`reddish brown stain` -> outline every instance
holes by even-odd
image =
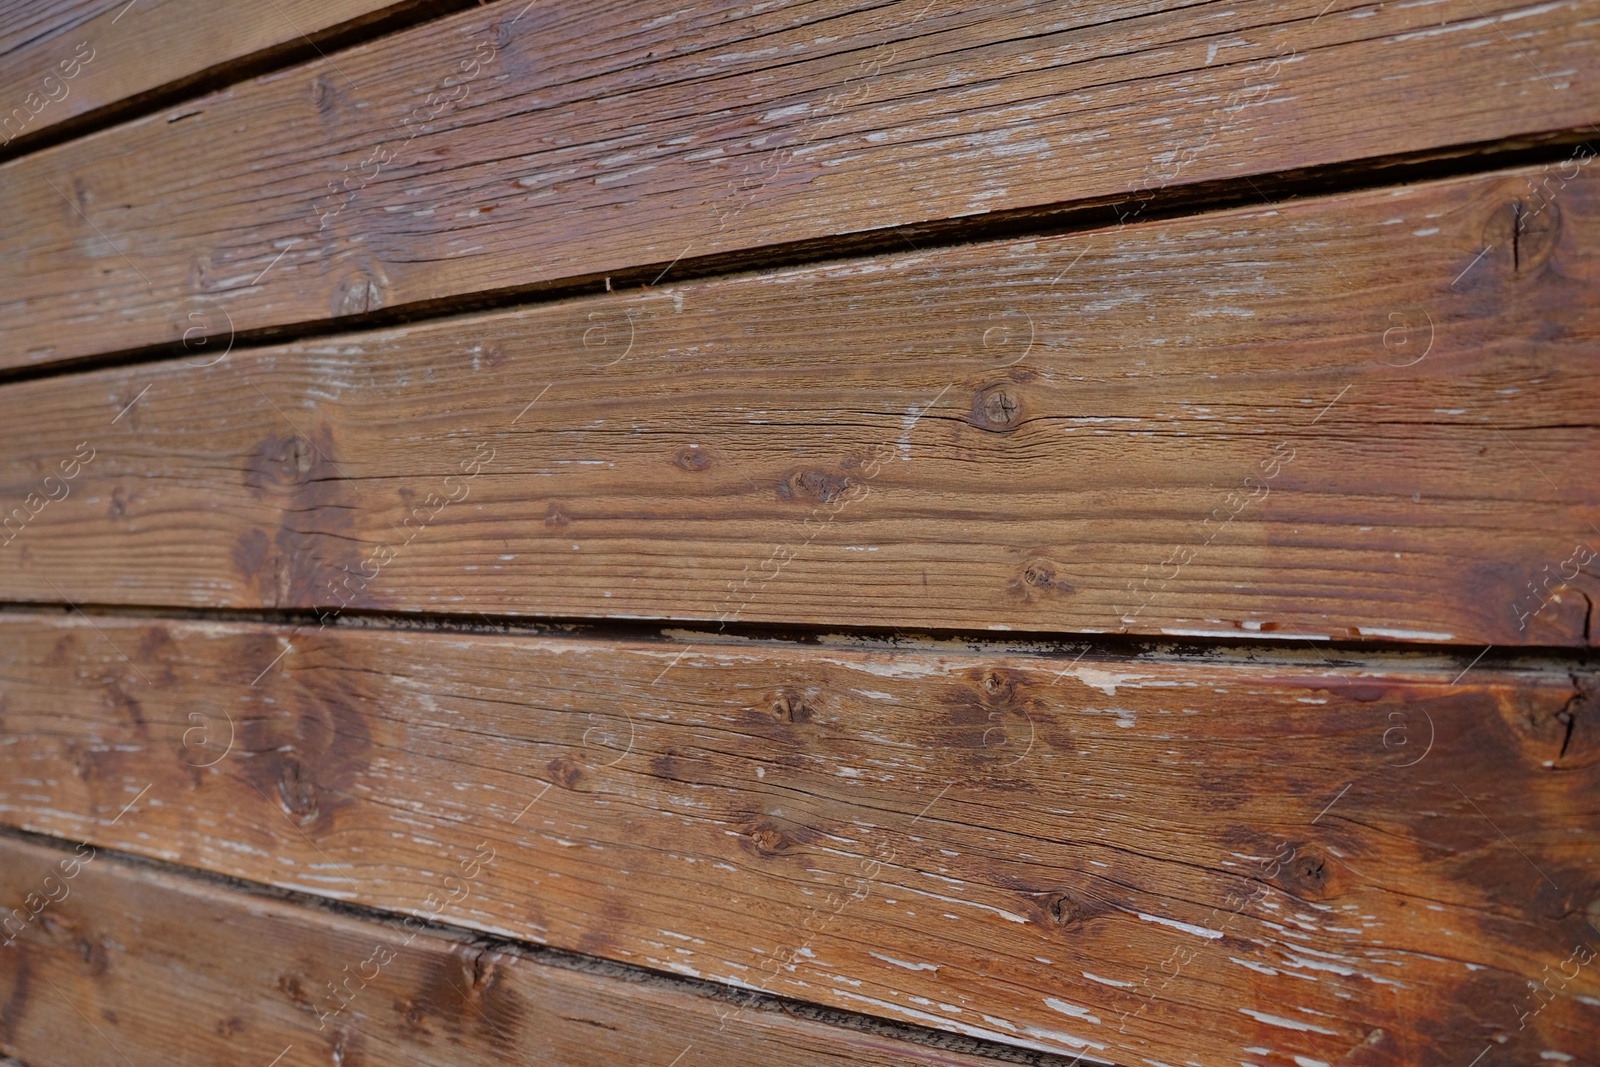
[[[554,783],[569,791],[574,791],[583,780],[584,765],[572,756],[563,756],[547,762],[546,768]]]
[[[247,714],[234,716],[235,744],[229,759],[221,766],[242,777],[309,832],[330,830],[339,812],[354,804],[353,791],[367,769],[372,741],[362,709],[371,705],[354,676],[341,673],[318,675],[316,691],[302,685],[286,693],[277,689],[274,704],[261,703]]]
[[[356,506],[329,427],[323,424],[310,438],[293,433],[265,438],[245,459],[243,482],[252,495],[280,509],[281,525],[271,536],[254,528],[238,536],[231,560],[246,583],[254,586],[264,607],[313,606],[331,609],[382,606],[372,587],[375,580],[355,528]]]

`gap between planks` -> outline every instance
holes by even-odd
[[[869,652],[932,652],[978,659],[1002,655],[1153,661],[1203,661],[1209,665],[1278,665],[1286,668],[1325,667],[1392,672],[1458,670],[1457,681],[1470,670],[1504,670],[1555,675],[1600,668],[1600,649],[1562,646],[1486,646],[1456,642],[1416,647],[1380,640],[1343,639],[1313,642],[1288,631],[1281,639],[1215,638],[1154,639],[1137,633],[1061,633],[1016,631],[912,630],[870,625],[740,622],[718,629],[699,622],[590,617],[565,618],[346,609],[324,622],[313,609],[188,608],[172,606],[0,601],[0,618],[75,616],[129,623],[180,621],[227,625],[260,624],[292,631],[340,630],[593,641],[658,642],[688,647],[816,647]]]

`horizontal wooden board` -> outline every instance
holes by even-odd
[[[1278,0],[1213,5],[1137,0],[1039,10],[1023,0],[978,5],[909,0],[865,6],[843,0],[756,6],[727,0],[542,4],[503,0],[185,105],[183,122],[160,114],[1,168],[0,226],[11,252],[0,265],[1,367],[19,367],[236,330],[270,327],[605,276],[620,270],[969,216],[1120,197],[1133,217],[1158,188],[1477,144],[1588,134],[1598,115],[1597,0],[1443,0],[1425,5]]]
[[[1582,646],[1593,641],[1600,454],[1599,180],[1573,161],[1560,165],[1063,237],[979,245],[582,298],[512,312],[15,384],[0,391],[1,599],[135,605],[352,609],[793,623]]]
[[[86,846],[61,850],[0,837],[0,905],[22,910],[0,952],[0,1048],[34,1067],[125,1067],[129,1064],[296,1066],[410,1064],[466,1067],[513,1062],[557,1065],[628,1064],[727,1065],[904,1064],[975,1067],[992,1061],[693,995],[659,981],[628,981],[539,962],[513,946],[452,936],[417,923],[377,923],[129,865]],[[480,882],[494,879],[495,859],[474,866]]]
[[[245,59],[300,47],[332,30],[346,30],[389,13],[419,6],[418,0],[274,0],[258,4],[228,4],[218,0],[55,0],[45,5],[32,0],[10,0],[0,6],[0,152],[8,152],[53,126],[162,89],[172,91],[223,71]],[[173,122],[182,108],[163,118]]]
[[[1037,1048],[1117,1062],[1440,1064],[1524,1064],[1548,1049],[1590,1064],[1600,1043],[1600,977],[1574,945],[1600,946],[1599,739],[1593,676],[1442,663],[1360,665],[1286,656],[1258,662],[1150,655],[1135,659],[903,647],[895,651],[695,638],[692,644],[329,627],[292,632],[258,625],[35,616],[0,623],[0,817],[12,825],[399,912],[436,909],[446,922],[658,969]],[[442,879],[486,843],[495,865],[459,902],[441,906]]]

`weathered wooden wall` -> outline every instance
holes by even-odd
[[[1327,1061],[1377,1029],[1404,1063],[1476,1052],[1469,1024],[1506,1023],[1533,964],[1586,938],[1600,767],[1592,682],[1555,671],[1413,666],[1359,667],[1305,657],[1256,662],[805,647],[701,638],[651,642],[181,623],[13,617],[0,622],[8,700],[0,811],[23,828],[397,912],[421,913],[436,881],[482,848],[497,859],[442,918],[478,930],[1045,1049],[1223,1061],[1259,1039],[1260,1017],[1288,1005],[1322,1020],[1316,1029],[1278,1034],[1273,1046]],[[1583,1027],[1571,1011],[1540,1017],[1540,1035]],[[63,696],[60,663],[73,663],[80,685]],[[1213,1020],[1203,1034],[1181,1028],[1197,1009]]]
[[[84,488],[35,517],[0,588],[10,600],[685,619],[1043,631],[1110,631],[1587,646],[1594,578],[1583,573],[1560,603],[1531,611],[1526,587],[1595,533],[1600,314],[1586,295],[1600,282],[1600,182],[1580,171],[1545,220],[1484,251],[1544,172],[1521,170],[1058,237],[975,245],[571,299],[534,308],[320,340],[45,379],[0,391],[0,442],[17,461],[0,486],[20,498],[59,457],[86,456]]]
[[[0,5],[0,108],[21,106],[0,161],[0,1054],[30,1067],[64,1064],[821,1064],[1414,1065],[1600,1064],[1600,682],[1593,657],[1600,535],[1600,182],[1600,33],[1594,1],[1063,5],[583,3],[82,4]],[[27,99],[82,39],[94,49],[46,108]]]

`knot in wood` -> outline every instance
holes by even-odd
[[[1054,923],[1063,926],[1070,925],[1081,920],[1082,916],[1082,910],[1077,903],[1066,893],[1053,893],[1045,901],[1045,912]]]
[[[301,761],[291,755],[282,758],[278,782],[278,791],[285,810],[304,824],[315,820],[319,812],[315,783]]]
[[[979,689],[984,702],[990,704],[1001,704],[1010,703],[1015,696],[1016,682],[1003,671],[989,670],[984,672],[979,682]]]
[[[674,465],[685,471],[692,472],[702,472],[711,466],[712,460],[709,451],[699,445],[690,445],[678,450],[675,454],[673,460]]]
[[[977,428],[995,432],[1006,432],[1014,429],[1021,423],[1023,411],[1021,399],[1012,383],[1004,382],[988,386],[978,392],[974,400],[970,422]]]
[[[771,712],[777,720],[789,723],[802,723],[810,721],[814,712],[801,695],[792,691],[784,690],[777,694],[771,704]]]
[[[1513,275],[1523,275],[1543,263],[1554,250],[1560,231],[1560,212],[1554,190],[1541,189],[1529,183],[1529,187],[1495,208],[1484,228],[1483,239],[1486,247],[1493,249],[1498,261],[1510,267]]]
[[[575,790],[583,776],[583,766],[572,757],[564,756],[550,761],[547,765],[547,769],[555,783],[567,790]]]
[[[776,488],[777,496],[784,501],[801,500],[812,500],[823,503],[829,503],[840,497],[849,485],[848,477],[829,471],[808,469],[803,469],[792,472],[779,482]]]
[[[788,844],[787,838],[780,830],[769,825],[760,825],[751,830],[749,836],[752,843],[759,852],[769,855],[782,853]]]

